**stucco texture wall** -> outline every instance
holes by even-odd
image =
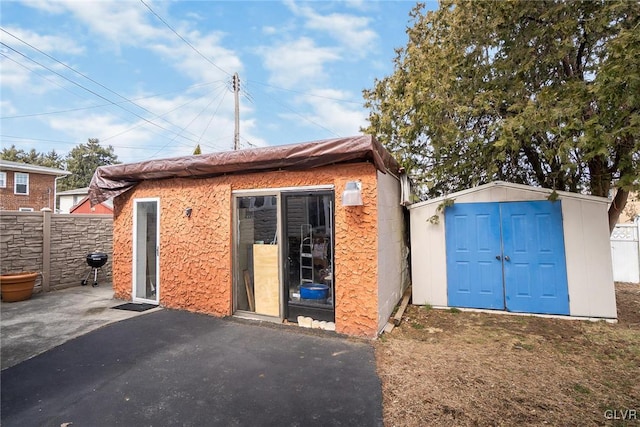
[[[222,316],[231,315],[233,310],[232,237],[232,191],[319,185],[334,185],[336,198],[335,217],[335,315],[337,332],[353,335],[374,337],[377,332],[378,303],[377,286],[377,191],[376,168],[367,163],[337,165],[305,171],[278,171],[259,174],[235,175],[201,179],[174,179],[146,181],[114,200],[114,222],[113,286],[117,298],[130,299],[132,290],[133,202],[136,198],[159,197],[160,204],[160,302],[163,306]],[[342,207],[340,200],[346,181],[361,180],[364,205],[357,207]],[[191,219],[185,216],[183,210],[192,207]]]

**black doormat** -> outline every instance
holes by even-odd
[[[157,307],[157,305],[144,303],[125,303],[111,308],[116,309],[124,310],[140,312],[148,310]]]

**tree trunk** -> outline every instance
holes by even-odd
[[[609,223],[610,234],[612,233],[623,209],[625,208],[628,198],[629,192],[621,188],[618,188],[615,196],[612,202],[608,211]]]

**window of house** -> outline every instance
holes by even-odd
[[[0,172],[0,188],[6,188],[6,176],[7,178],[6,172]]]
[[[29,195],[29,174],[25,173],[15,172],[14,177],[14,193],[18,194]]]

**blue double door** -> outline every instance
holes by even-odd
[[[479,203],[456,203],[446,208],[445,219],[448,295],[448,306],[488,309],[505,310],[515,312],[554,314],[569,314],[569,303],[561,207],[561,201],[532,201],[527,202]]]

